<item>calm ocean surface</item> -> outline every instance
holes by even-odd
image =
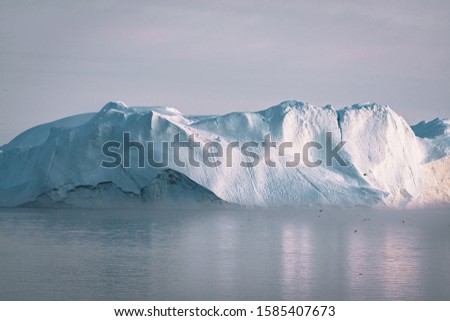
[[[29,209],[0,209],[0,300],[450,300],[450,211],[446,209],[399,211],[378,211],[360,208],[350,210],[324,209],[320,213],[318,208],[295,210],[223,210],[181,211]]]

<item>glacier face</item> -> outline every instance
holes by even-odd
[[[0,154],[0,206],[15,206],[53,199],[79,206],[98,206],[112,199],[138,199],[142,201],[143,190],[148,199],[160,193],[166,185],[154,183],[162,169],[148,166],[140,169],[134,156],[130,167],[105,168],[100,165],[105,158],[102,152],[103,143],[110,141],[122,142],[124,132],[128,132],[134,141],[153,142],[155,159],[161,159],[161,142],[170,141],[178,133],[185,141],[190,134],[202,146],[213,141],[226,149],[231,142],[262,142],[269,132],[274,142],[292,142],[294,147],[286,150],[283,156],[273,158],[276,166],[270,167],[263,162],[253,167],[238,166],[249,157],[239,153],[231,153],[232,166],[176,166],[170,153],[168,167],[184,176],[194,184],[181,184],[187,192],[197,188],[208,200],[207,190],[226,202],[251,206],[289,206],[319,204],[347,205],[378,205],[397,206],[407,204],[418,198],[421,190],[420,164],[426,157],[426,150],[406,121],[389,107],[375,104],[360,104],[338,110],[330,106],[320,107],[296,101],[287,101],[259,112],[236,112],[221,116],[186,116],[174,108],[160,107],[127,107],[124,103],[110,102],[97,113],[74,116],[30,129],[2,147]],[[309,167],[302,163],[294,167],[285,167],[286,161],[294,158],[294,153],[304,151],[296,148],[310,142],[325,142],[327,132],[332,134],[334,144],[345,141],[340,154],[349,166],[342,166],[334,162],[329,166]],[[323,157],[323,150],[311,149],[309,156],[313,159]],[[180,159],[187,161],[189,157],[187,151],[181,150]],[[253,150],[262,160],[266,156],[262,150]],[[194,156],[198,160],[202,159],[201,149],[197,149]],[[175,193],[181,195],[183,188]],[[88,194],[91,201],[85,201]]]

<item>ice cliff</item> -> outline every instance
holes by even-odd
[[[404,119],[387,106],[375,104],[359,104],[338,110],[330,106],[321,107],[297,101],[288,101],[258,112],[237,112],[219,116],[202,116],[184,115],[174,108],[160,107],[128,107],[122,102],[110,102],[97,113],[79,115],[31,128],[0,148],[0,206],[50,206],[54,204],[70,206],[102,207],[135,204],[153,206],[157,204],[185,204],[191,200],[232,203],[249,206],[299,206],[316,204],[386,206],[403,206],[416,203],[421,199],[423,180],[423,164],[447,156],[448,152],[443,146],[448,146],[448,129],[444,130],[444,135],[428,137],[431,130],[421,123],[411,129]],[[176,134],[185,142],[190,135],[202,147],[208,143],[220,144],[225,152],[230,143],[263,142],[267,133],[278,146],[284,142],[291,142],[293,146],[279,153],[273,150],[273,167],[263,161],[268,157],[261,148],[247,149],[262,160],[257,166],[239,166],[252,158],[248,154],[233,151],[227,162],[224,155],[221,166],[204,166],[200,147],[193,155],[201,166],[190,166],[188,152],[183,148],[179,156],[187,165],[181,168],[174,161],[173,152],[169,152],[168,167],[157,168],[147,165],[140,169],[136,148],[132,152],[130,166],[102,167],[101,163],[107,159],[102,149],[107,141],[123,142],[124,133],[129,133],[131,140],[144,143],[152,142],[152,152],[156,161],[163,158],[163,142],[171,142]],[[334,145],[345,142],[339,153],[347,166],[334,162],[311,167],[302,162],[289,168],[285,163],[295,159],[295,152],[301,155],[304,151],[301,147],[310,142],[317,142],[325,146],[328,134]],[[308,159],[326,159],[325,149],[309,148]],[[433,131],[442,132],[440,126],[432,126]]]

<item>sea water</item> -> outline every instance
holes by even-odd
[[[319,207],[302,209],[244,210],[225,210],[215,209],[195,210],[63,209],[0,209],[0,300],[450,300],[450,211],[446,209],[406,210],[374,210],[365,208],[337,209]]]

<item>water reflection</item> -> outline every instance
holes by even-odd
[[[152,212],[139,211],[19,210],[0,210],[0,299],[128,300],[339,300],[420,299],[450,300],[450,218],[446,211],[409,213],[405,220],[402,213],[364,212],[371,220],[364,220],[357,211],[334,210],[326,214],[311,210],[293,212],[265,211],[213,211],[191,212],[186,211]]]
[[[312,245],[309,227],[305,226],[296,227],[291,225],[285,225],[282,231],[282,254],[283,252],[282,269],[283,299],[288,299],[298,297],[303,297],[312,291],[310,285],[312,274]]]
[[[217,272],[217,280],[218,286],[226,297],[232,298],[233,291],[236,287],[236,276],[238,268],[238,258],[237,256],[240,230],[242,227],[237,220],[229,216],[223,215],[216,220],[215,229],[217,232],[216,237],[212,236],[212,240],[215,239],[217,251],[217,255],[215,257],[215,264]]]
[[[383,250],[379,264],[380,274],[384,279],[379,281],[383,286],[384,291],[383,296],[391,298],[395,300],[419,297],[420,291],[423,287],[422,280],[420,273],[422,269],[420,265],[420,259],[417,252],[410,250],[418,246],[417,241],[417,235],[411,237],[402,230],[396,230],[392,227],[387,227],[384,239]]]

